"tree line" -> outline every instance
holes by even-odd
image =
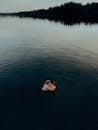
[[[88,23],[98,23],[98,3],[89,3],[85,5],[83,5],[80,3],[69,2],[69,3],[62,4],[61,6],[53,7],[46,9],[32,10],[34,11],[22,12],[14,13],[14,15],[21,17],[31,17],[36,18],[47,19],[56,21],[60,21],[66,24],[66,23],[68,24],[79,23],[83,22]]]

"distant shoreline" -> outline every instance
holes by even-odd
[[[98,23],[98,3],[94,3],[83,5],[79,3],[69,2],[70,3],[66,3],[60,6],[55,7],[51,7],[47,9],[42,9],[30,11],[21,12],[13,13],[0,13],[0,16],[17,16],[22,18],[25,17],[30,17],[34,18],[45,19],[52,20],[57,22],[61,22],[65,24],[69,24],[82,23],[80,22],[85,23],[89,23],[93,24],[94,23]]]

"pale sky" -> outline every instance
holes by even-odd
[[[82,3],[93,2],[98,2],[98,0],[0,0],[0,12],[11,12],[22,11],[26,11],[36,9],[43,8],[47,8],[51,6],[59,5],[66,2],[70,2],[70,1]]]

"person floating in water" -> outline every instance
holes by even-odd
[[[55,91],[56,89],[55,82],[52,83],[50,80],[46,80],[46,81],[43,86],[42,89],[42,91]]]

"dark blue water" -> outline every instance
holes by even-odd
[[[98,30],[98,26],[96,25],[91,26],[85,25],[66,26],[52,22],[29,19],[7,18],[0,18],[0,130],[61,130],[97,130],[98,126],[98,62],[98,36],[97,38]],[[56,91],[52,93],[46,93],[41,91],[42,84],[46,79],[51,79],[56,81],[57,87]]]

